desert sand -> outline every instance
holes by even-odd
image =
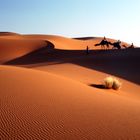
[[[140,90],[140,67],[139,63],[140,57],[140,48],[128,49],[121,48],[121,50],[113,49],[106,50],[102,50],[100,46],[96,47],[95,44],[100,42],[102,38],[100,37],[93,37],[73,39],[54,35],[24,35],[13,33],[4,32],[0,34],[0,113],[0,139],[27,139],[66,140],[136,140],[140,139]],[[100,87],[103,80],[108,75],[114,76],[121,81],[122,85],[121,89],[117,91],[112,89],[105,89]],[[89,46],[89,55],[85,53],[86,46]],[[109,41],[113,42],[116,40],[107,38]],[[127,43],[123,42],[123,44],[128,45]]]

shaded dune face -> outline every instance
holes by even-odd
[[[40,67],[40,69],[47,71],[47,66],[52,65],[57,65],[58,69],[62,69],[64,71],[64,75],[67,73],[70,75],[71,70],[64,67],[64,70],[61,67],[63,66],[59,64],[61,64],[66,65],[67,63],[76,65],[81,66],[88,69],[103,72],[107,74],[109,74],[128,80],[135,83],[139,85],[140,83],[140,78],[139,74],[140,68],[139,62],[140,56],[140,50],[139,48],[133,49],[113,50],[103,51],[94,50],[90,51],[90,53],[87,57],[85,50],[66,50],[50,49],[52,50],[47,49],[47,46],[36,51],[30,53],[22,57],[11,60],[6,62],[5,64],[10,65],[15,65],[19,66],[24,65],[24,67],[26,67],[35,68]],[[62,72],[58,73],[63,75],[63,73]],[[75,69],[74,73],[71,74],[74,74],[76,70]],[[89,76],[92,77],[92,76],[93,75]],[[57,74],[57,69],[56,72]],[[94,80],[94,75],[93,78]]]
[[[140,118],[139,119],[140,112],[139,108],[140,106],[140,102],[133,100],[121,97],[116,94],[108,94],[104,91],[99,90],[86,86],[85,85],[75,81],[45,72],[38,71],[30,69],[21,68],[6,66],[0,66],[0,86],[1,84],[0,93],[1,104],[0,111],[1,112],[0,119],[0,127],[1,131],[0,133],[1,139],[46,139],[50,140],[69,139],[75,140],[96,139],[103,139],[105,140],[112,139],[116,140],[121,139],[140,139],[140,134],[139,130]]]
[[[54,45],[51,42],[42,40],[29,39],[21,38],[8,39],[6,38],[0,38],[0,63],[4,63],[5,62],[22,56],[39,49],[45,47],[46,47],[48,51],[50,51],[54,49]]]

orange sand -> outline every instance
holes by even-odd
[[[4,64],[13,65],[15,66],[8,66],[0,65],[0,135],[0,139],[36,139],[59,140],[67,139],[74,140],[124,140],[128,139],[133,140],[140,140],[140,108],[140,98],[139,73],[140,67],[137,60],[139,60],[140,54],[140,49],[97,51],[94,44],[99,42],[102,38],[94,38],[87,40],[77,40],[58,36],[44,35],[22,35],[11,33],[1,33],[0,40],[0,62]],[[122,83],[122,87],[119,91],[102,89],[98,86],[107,75],[112,75],[118,78]],[[94,50],[87,56],[84,51],[87,44]],[[55,46],[54,50],[48,51],[48,49],[50,42]]]

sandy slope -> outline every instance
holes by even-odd
[[[47,40],[51,42],[55,45],[55,48],[60,49],[75,50],[82,50],[86,48],[87,42],[87,41],[82,40],[78,40],[64,37],[53,35],[26,35],[23,37],[32,38],[38,39],[41,40],[39,39]],[[94,41],[93,44],[95,43]]]
[[[18,57],[22,56],[42,47],[46,44],[44,43],[46,42],[32,39],[25,39],[21,37],[14,36],[13,38],[8,36],[9,37],[5,36],[7,37],[0,37],[0,63],[7,62],[5,61],[11,60]]]
[[[0,63],[4,63],[5,62],[16,58],[24,55],[28,54],[28,53],[40,48],[45,45],[46,45],[45,41],[48,41],[54,45],[54,48],[58,49],[71,50],[85,50],[88,45],[90,50],[100,49],[100,46],[98,47],[93,46],[95,45],[95,44],[100,42],[102,38],[96,37],[91,38],[87,39],[73,39],[59,36],[51,35],[24,35],[8,32],[0,32]],[[116,40],[108,39],[109,41],[113,42]]]
[[[35,52],[21,58],[12,61],[8,63],[8,64],[20,66],[30,68],[37,69],[43,71],[45,71],[59,75],[81,82],[87,85],[91,85],[91,86],[95,87],[101,84],[102,80],[108,75],[112,75],[120,79],[123,85],[121,91],[123,91],[122,95],[120,96],[125,96],[131,98],[135,97],[134,98],[139,100],[140,94],[139,96],[140,88],[140,78],[139,74],[140,68],[139,62],[140,56],[140,49],[128,49],[128,50],[96,51],[90,52],[90,54],[86,56],[85,52],[79,51],[68,51],[60,50],[49,53],[45,52],[45,50]]]
[[[73,80],[78,81],[87,85],[91,86],[91,87],[100,89],[102,91],[103,89],[98,88],[99,85],[103,83],[103,79],[108,76],[113,76],[120,80],[122,84],[121,93],[121,94],[117,92],[114,94],[119,94],[119,96],[126,96],[124,97],[134,99],[140,101],[140,86],[137,84],[131,82],[122,78],[115,76],[112,74],[108,74],[104,72],[102,72],[92,69],[74,64],[70,63],[63,63],[65,64],[60,64],[48,65],[46,66],[45,64],[41,66],[34,66],[34,68],[38,70],[45,71],[59,75],[66,77]],[[108,92],[107,90],[106,92]]]
[[[1,139],[45,139],[55,140],[66,139],[84,140],[87,139],[102,139],[106,140],[111,139],[116,140],[120,139],[124,140],[129,139],[140,139],[140,116],[139,118],[140,112],[139,108],[140,106],[140,102],[130,99],[122,97],[116,94],[109,94],[115,92],[111,90],[107,93],[106,91],[102,90],[102,91],[68,79],[45,72],[38,71],[21,68],[6,66],[0,66],[0,86],[1,84],[0,93],[1,106],[0,111],[1,112],[0,119],[0,133]]]

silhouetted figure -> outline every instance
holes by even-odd
[[[133,42],[128,48],[134,48]]]
[[[133,44],[133,43],[129,46],[123,45],[123,47],[127,49],[130,48],[135,48]]]
[[[119,39],[117,42],[111,43],[109,44],[113,46],[112,50],[114,48],[121,49],[121,44],[120,46],[121,42]]]
[[[97,46],[101,46],[101,48],[106,49],[105,47],[106,45],[108,50],[110,42],[108,42],[106,38],[105,39],[105,35],[104,37],[101,41],[100,43],[94,45]]]
[[[89,47],[87,45],[86,52],[87,56],[89,53]]]
[[[105,41],[107,41],[105,35],[103,39]]]

